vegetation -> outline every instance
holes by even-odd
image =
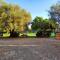
[[[0,3],[0,31],[3,32],[7,32],[10,37],[19,37],[20,33],[21,32],[25,32],[26,34],[23,33],[21,36],[39,36],[39,35],[48,37],[51,36],[49,35],[53,33],[50,33],[56,30],[54,29],[56,29],[58,25],[57,26],[57,22],[60,23],[60,3],[58,3],[54,5],[51,6],[49,12],[48,10],[49,16],[49,18],[48,19],[44,19],[43,17],[36,16],[33,21],[32,24],[31,28],[32,26],[32,32],[30,29],[30,32],[29,30],[27,34],[25,31],[28,30],[28,26],[27,26],[30,21],[31,23],[32,17],[31,19],[31,14],[24,9],[17,5],[8,4],[5,2],[3,1],[5,0],[1,0]],[[36,31],[38,33],[35,33]],[[34,33],[32,33],[33,31]]]
[[[51,6],[49,12],[48,10],[49,14],[49,17],[56,22],[60,23],[60,2],[56,3],[56,4]]]
[[[51,37],[53,32],[55,32],[55,29],[58,27],[57,22],[60,24],[60,3],[56,3],[55,5],[53,5],[50,7],[50,10],[48,12],[49,13],[49,19],[44,19],[42,17],[39,17],[37,16],[37,17],[35,17],[35,19],[33,20],[33,22],[32,22],[32,30],[37,31],[37,34],[36,34],[38,37],[40,34],[42,37],[43,35],[45,36],[48,35],[49,36],[51,34]],[[46,32],[46,35],[44,34]],[[49,29],[49,31],[47,31]],[[48,32],[48,33],[47,32]],[[50,33],[49,32],[50,32]],[[51,32],[52,32],[52,33]],[[49,34],[48,34],[49,33]]]
[[[4,2],[0,3],[1,4],[0,9],[0,31],[5,31],[10,33],[10,36],[15,34],[11,32],[15,32],[17,34],[16,30],[17,31],[19,31],[20,32],[25,30],[26,28],[26,24],[31,21],[31,14],[24,9],[23,9],[17,5],[8,4]]]
[[[41,17],[37,17],[33,20],[32,25],[32,29],[35,30],[42,30],[53,29],[57,26],[56,25],[53,21],[54,20],[48,19],[44,19]]]
[[[38,17],[38,16],[33,20],[32,25],[32,30],[37,31],[36,36],[39,37],[49,37],[51,33],[51,32],[55,30],[57,25],[56,24],[52,19],[43,19],[42,17]]]

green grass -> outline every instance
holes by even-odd
[[[11,35],[9,33],[5,33],[4,32],[3,37],[9,37]]]
[[[36,33],[30,32],[26,33],[21,33],[18,35],[21,36],[23,34],[24,34],[31,37],[34,36],[36,36]],[[4,32],[3,37],[9,37],[11,35],[9,33],[5,33]],[[52,33],[50,36],[52,38],[56,37],[54,36],[56,35]]]
[[[22,36],[20,35],[25,34],[29,36],[36,36],[36,33],[31,33],[33,32],[29,33],[20,33],[19,36]],[[5,33],[4,32],[3,37],[9,37],[11,35],[9,33]]]
[[[28,36],[36,36],[36,33],[27,33]]]

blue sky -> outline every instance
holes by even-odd
[[[25,9],[31,13],[33,20],[35,16],[40,16],[44,18],[48,18],[48,12],[47,11],[49,10],[50,6],[54,4],[59,1],[60,1],[60,0],[4,0],[9,3],[21,5],[20,6]]]

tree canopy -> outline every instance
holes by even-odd
[[[56,4],[51,6],[49,11],[49,15],[51,19],[59,23],[60,23],[60,2],[56,3]]]
[[[35,18],[32,23],[32,30],[44,30],[51,29],[51,30],[56,28],[56,24],[52,21],[54,20],[48,19],[44,19],[41,17],[37,17],[39,16],[35,17]]]
[[[17,5],[8,4],[4,2],[5,3],[0,2],[0,29],[8,31],[12,31],[14,29],[16,31],[24,31],[26,27],[25,25],[29,22],[31,21],[31,14],[24,9]]]

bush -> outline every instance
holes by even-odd
[[[28,37],[28,35],[24,34],[22,34],[21,37]]]
[[[51,33],[51,31],[47,31],[43,30],[44,31],[39,31],[36,33],[36,37],[49,37]]]

